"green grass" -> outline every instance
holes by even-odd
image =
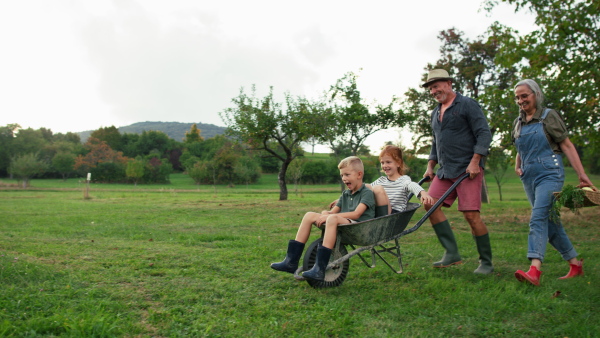
[[[382,337],[397,336],[495,336],[594,337],[599,333],[600,321],[597,313],[600,303],[599,231],[600,208],[584,208],[579,216],[564,210],[563,217],[567,231],[585,262],[585,276],[562,282],[556,278],[567,273],[568,266],[550,246],[544,266],[541,287],[531,287],[517,282],[512,273],[517,269],[527,269],[526,248],[529,207],[518,179],[511,176],[503,187],[504,201],[500,203],[492,177],[487,178],[492,203],[483,206],[482,217],[490,229],[496,272],[490,276],[473,275],[478,256],[468,226],[454,207],[446,212],[454,227],[465,264],[440,270],[429,267],[443,252],[428,224],[401,239],[406,272],[398,276],[382,263],[370,270],[357,258],[351,259],[349,276],[339,288],[316,290],[286,274],[273,271],[268,264],[284,257],[287,240],[293,237],[305,211],[320,211],[339,194],[339,186],[301,186],[297,195],[290,184],[289,201],[279,201],[276,175],[265,175],[258,184],[247,186],[197,186],[185,175],[172,175],[171,185],[91,185],[91,199],[83,200],[83,185],[76,180],[33,180],[30,189],[6,188],[0,191],[0,336],[163,337],[203,336],[332,336]],[[567,183],[575,184],[575,176],[569,170]],[[412,226],[424,213],[420,209],[413,218]]]

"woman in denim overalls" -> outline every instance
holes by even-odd
[[[528,242],[528,258],[532,261],[528,273],[518,269],[514,276],[520,281],[539,285],[541,273],[540,269],[545,253],[546,245],[548,241],[562,256],[570,265],[570,270],[568,274],[560,279],[571,278],[583,274],[583,260],[577,260],[577,253],[573,247],[560,221],[555,215],[551,215],[551,209],[554,199],[553,192],[561,191],[564,181],[564,171],[561,153],[565,154],[579,177],[579,187],[594,186],[585,173],[579,157],[567,134],[566,128],[559,115],[554,110],[542,109],[543,95],[538,85],[535,81],[527,79],[518,82],[514,89],[516,101],[520,108],[520,116],[515,122],[513,138],[518,151],[515,170],[520,177],[532,209]]]

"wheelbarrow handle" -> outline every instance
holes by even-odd
[[[425,182],[430,180],[430,177],[428,176],[426,176],[422,178],[418,183],[420,185],[421,185]]]
[[[411,228],[404,231],[402,233],[399,237],[408,234],[417,230],[431,215],[444,201],[456,188],[463,180],[470,176],[470,173],[465,173],[457,179],[453,184],[438,200],[426,213],[417,223],[416,225]]]

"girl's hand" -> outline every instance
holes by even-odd
[[[436,202],[435,201],[427,192],[423,190],[420,194],[420,200],[422,204],[427,205],[432,205]]]
[[[338,200],[336,200],[332,202],[329,204],[329,209],[332,209],[337,204]]]

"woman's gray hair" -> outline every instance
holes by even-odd
[[[542,108],[544,100],[544,96],[541,90],[539,85],[533,80],[529,79],[525,79],[520,81],[514,86],[514,91],[518,87],[522,85],[526,86],[533,92],[536,97],[536,110],[540,110]]]

